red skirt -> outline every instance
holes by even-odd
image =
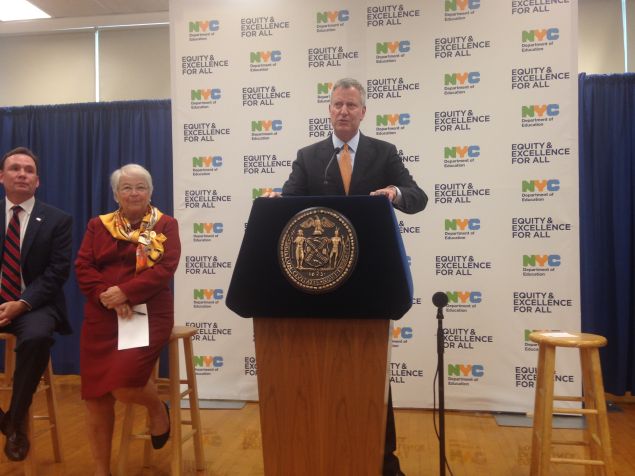
[[[104,309],[98,316],[94,314],[95,308],[91,306],[86,306],[91,308],[91,315],[86,315],[82,328],[80,343],[80,358],[81,392],[83,399],[97,398],[105,395],[118,388],[145,386],[162,349],[168,342],[173,327],[174,319],[173,312],[167,313],[152,312],[149,308],[149,346],[122,350],[117,350],[118,338],[118,329],[116,312]]]

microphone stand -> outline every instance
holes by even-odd
[[[444,414],[445,410],[444,393],[444,346],[443,323],[443,308],[438,306],[437,313],[437,348],[438,362],[437,366],[438,378],[439,415],[439,442],[440,476],[445,476],[446,459],[445,452],[445,423]]]
[[[326,167],[324,171],[324,177],[323,184],[324,186],[328,185],[328,180],[327,178],[328,170],[334,160],[339,153],[340,153],[341,149],[340,147],[336,147],[328,162]]]

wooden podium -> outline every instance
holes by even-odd
[[[384,197],[291,197],[274,199],[257,199],[254,203],[226,299],[227,306],[242,317],[253,318],[258,376],[259,400],[265,474],[273,476],[381,475],[384,448],[391,332],[390,319],[400,319],[412,305],[412,283],[393,208]],[[307,294],[291,285],[280,270],[277,253],[280,234],[287,223],[296,213],[314,206],[331,208],[345,215],[355,228],[359,244],[359,257],[353,274],[342,286],[327,294]]]

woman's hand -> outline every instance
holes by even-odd
[[[130,319],[133,315],[133,312],[132,307],[127,303],[123,303],[125,304],[118,305],[114,307],[114,309],[119,317],[126,319]]]
[[[114,309],[118,306],[120,306],[127,303],[128,299],[118,286],[112,286],[100,294],[99,298],[102,305],[108,309]]]

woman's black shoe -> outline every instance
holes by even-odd
[[[170,415],[169,408],[166,402],[163,403],[165,407],[168,418],[168,424],[169,424],[167,432],[160,435],[154,436],[156,435],[151,435],[151,439],[152,445],[154,449],[160,449],[165,445],[169,438],[170,434]]]

